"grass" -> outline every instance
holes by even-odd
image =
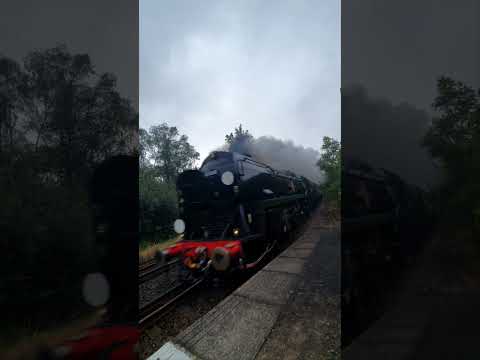
[[[157,243],[142,242],[142,243],[139,249],[139,262],[140,264],[148,261],[154,258],[156,252],[164,249],[176,243],[180,238],[180,236],[176,236],[176,237]]]

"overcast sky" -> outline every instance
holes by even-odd
[[[480,5],[479,0],[431,0],[423,1],[409,0],[384,2],[373,0],[342,0],[342,87],[346,90],[353,85],[361,85],[367,90],[367,94],[360,93],[349,95],[343,103],[342,143],[344,156],[349,155],[360,157],[373,165],[385,167],[397,173],[406,180],[424,186],[438,183],[442,178],[438,166],[434,166],[426,148],[420,145],[434,114],[432,104],[437,94],[437,79],[444,74],[476,88],[480,87],[480,24],[478,20]]]
[[[179,1],[161,2],[154,0],[141,0],[140,5],[140,55],[140,126],[144,128],[165,122],[187,135],[203,159],[209,152],[223,143],[225,134],[232,131],[240,123],[255,136],[269,135],[319,150],[324,135],[340,139],[340,1],[205,1]]]
[[[0,54],[20,61],[31,51],[55,47],[60,44],[66,44],[71,54],[88,53],[97,73],[110,72],[117,76],[117,85],[120,93],[131,101],[134,107],[138,109],[138,7],[136,2],[131,0],[84,0],[80,1],[50,0],[39,1],[27,0],[15,0],[4,3],[0,12]]]
[[[436,81],[439,76],[446,75],[476,87],[480,86],[480,24],[478,20],[480,12],[480,2],[476,0],[429,0],[425,1],[409,0],[384,2],[373,0],[343,0],[342,15],[342,88],[356,83],[363,85],[372,96],[389,99],[395,105],[406,102],[432,114],[431,105],[436,94]]]

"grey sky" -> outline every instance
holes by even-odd
[[[117,85],[120,93],[132,101],[132,105],[138,109],[138,5],[136,1],[128,0],[88,0],[76,1],[54,0],[35,1],[31,0],[14,0],[2,5],[0,13],[0,54],[21,61],[30,51],[51,48],[62,43],[66,45],[71,53],[88,53],[97,72],[111,72],[117,76]]]
[[[354,84],[362,84],[372,96],[388,98],[395,105],[405,101],[432,114],[431,105],[436,94],[436,79],[443,74],[476,87],[480,85],[480,69],[478,62],[480,55],[480,25],[478,18],[480,11],[480,2],[476,0],[431,0],[425,1],[409,0],[384,2],[373,0],[356,1],[352,0],[344,0],[342,8],[342,88]]]
[[[437,184],[441,179],[441,169],[434,165],[426,149],[421,144],[424,135],[430,125],[433,112],[432,104],[437,94],[436,86],[438,77],[445,75],[475,87],[480,86],[480,24],[478,20],[480,5],[479,0],[431,0],[423,1],[409,0],[384,2],[373,0],[342,0],[342,86],[346,95],[342,104],[342,137],[343,155],[357,156],[375,166],[382,166],[396,172],[407,180],[422,186]],[[349,86],[359,84],[368,91],[365,95],[359,92],[348,93]]]
[[[269,135],[319,150],[324,135],[340,138],[340,6],[338,1],[190,1],[161,2],[154,0],[141,0],[140,5],[140,126],[145,128],[164,122],[178,127],[180,132],[188,135],[191,142],[201,154],[202,159],[212,150],[222,144],[226,133],[231,131],[240,123],[255,136]]]

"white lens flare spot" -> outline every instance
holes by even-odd
[[[232,172],[228,171],[227,171],[223,173],[221,177],[221,180],[224,185],[228,185],[228,186],[233,184],[234,180],[234,176]]]
[[[86,276],[83,281],[82,291],[84,299],[89,305],[96,307],[106,304],[109,298],[110,292],[110,287],[108,282],[104,274],[100,273],[91,273]]]
[[[178,234],[182,234],[185,230],[185,222],[181,219],[176,219],[174,223],[174,231]]]

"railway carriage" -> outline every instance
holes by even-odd
[[[182,234],[182,240],[175,245],[157,254],[164,260],[174,257],[181,257],[186,267],[194,272],[203,272],[208,269],[217,272],[227,272],[237,269],[241,270],[255,267],[275,246],[287,240],[292,229],[300,223],[320,200],[320,195],[315,184],[290,172],[276,170],[267,165],[255,160],[249,155],[232,152],[217,151],[210,154],[205,160],[199,170],[188,170],[179,175],[177,185],[180,218],[175,221],[174,227],[176,232]]]

